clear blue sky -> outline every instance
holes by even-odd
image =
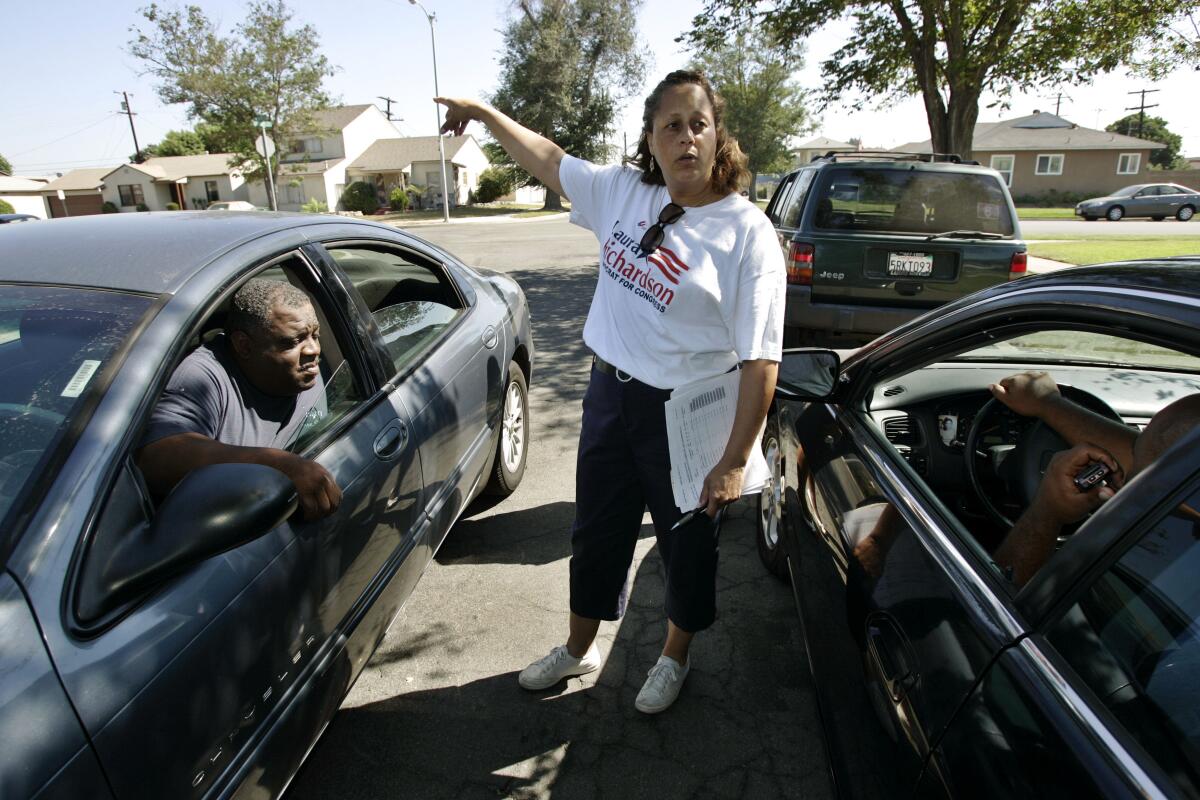
[[[120,97],[113,91],[129,90],[140,144],[156,142],[167,130],[189,126],[183,107],[160,104],[150,79],[139,75],[139,65],[126,51],[130,26],[139,23],[140,0],[45,0],[33,3],[5,3],[5,79],[0,87],[0,152],[10,160],[18,174],[47,174],[77,167],[116,165],[134,152],[127,118],[117,113]],[[398,125],[406,135],[428,135],[434,131],[433,78],[428,25],[423,14],[405,0],[290,0],[297,20],[316,26],[324,52],[340,70],[327,87],[346,104],[377,102],[377,94],[394,98],[393,112],[404,118]],[[501,28],[510,5],[505,0],[421,0],[436,15],[440,89],[444,94],[476,96],[494,89]],[[1092,87],[1066,87],[1062,115],[1087,127],[1104,127],[1138,100],[1125,92],[1143,88],[1161,88],[1146,101],[1160,105],[1149,112],[1166,118],[1173,130],[1183,136],[1187,155],[1200,155],[1200,104],[1195,102],[1195,74],[1182,74],[1156,85],[1121,74],[1102,78]],[[889,146],[929,137],[920,101],[908,100],[894,108],[853,113],[841,107],[824,111],[819,133],[838,139],[860,136],[870,146]],[[674,41],[702,6],[701,0],[645,0],[637,24],[655,57],[651,80],[687,62],[687,56]],[[812,39],[807,67],[797,75],[804,86],[815,87],[820,79],[817,63],[842,42],[846,28],[836,23]],[[981,122],[1053,109],[1055,88],[1014,100],[1011,110],[981,108]],[[199,0],[206,13],[228,31],[244,17],[243,0]],[[635,136],[640,114],[640,98],[628,105],[621,130]]]

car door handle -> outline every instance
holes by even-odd
[[[902,634],[888,621],[879,617],[867,623],[867,642],[869,651],[893,703],[900,703],[919,683],[920,675],[915,665],[915,658]]]
[[[397,420],[392,422],[380,432],[374,441],[373,449],[376,456],[385,460],[395,457],[403,448],[407,442],[408,434],[406,426]]]

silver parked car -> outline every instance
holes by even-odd
[[[525,470],[529,426],[527,390],[534,354],[527,303],[519,286],[506,276],[465,267],[446,252],[390,227],[346,218],[242,212],[181,212],[81,217],[14,227],[0,236],[0,727],[0,798],[273,798],[282,794],[459,515],[479,492],[511,493]],[[156,505],[133,458],[151,411],[179,360],[221,330],[230,297],[251,277],[288,281],[309,295],[319,320],[326,414],[302,429],[289,449],[326,467],[344,493],[336,513],[314,521],[298,518],[293,484],[280,472],[254,464],[218,464],[194,470]]]
[[[1179,184],[1141,184],[1125,187],[1108,196],[1085,200],[1076,205],[1074,214],[1090,222],[1103,217],[1111,221],[1117,221],[1125,217],[1148,217],[1157,221],[1172,215],[1180,221],[1189,221],[1200,206],[1200,192],[1180,185]]]

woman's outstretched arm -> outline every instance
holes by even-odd
[[[434,101],[447,107],[446,118],[441,132],[462,135],[471,119],[481,122],[513,160],[550,190],[561,196],[565,196],[559,178],[559,168],[565,152],[552,141],[526,128],[489,105],[474,100],[438,97]]]

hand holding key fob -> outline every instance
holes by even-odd
[[[1105,462],[1093,462],[1076,474],[1073,480],[1078,492],[1087,492],[1103,483],[1113,471]]]

